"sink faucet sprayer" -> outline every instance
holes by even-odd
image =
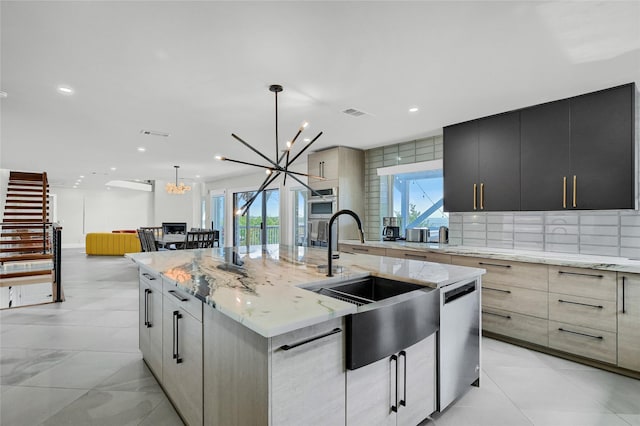
[[[364,232],[362,227],[362,223],[360,219],[356,213],[350,210],[345,209],[337,212],[330,218],[328,226],[328,243],[327,241],[328,249],[327,272],[326,276],[331,277],[333,276],[332,271],[332,229],[333,223],[340,215],[347,214],[353,217],[357,224],[360,235],[361,242],[363,245],[365,241],[364,236]]]

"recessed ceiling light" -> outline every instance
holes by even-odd
[[[3,91],[0,91],[0,98],[7,98],[8,96],[7,92]]]
[[[77,189],[77,186],[75,185],[72,187],[75,189]]]
[[[74,90],[70,87],[62,85],[61,85],[57,87],[57,91],[62,94],[65,95],[72,95],[74,92]]]
[[[309,142],[310,140],[310,138],[304,138],[304,142]]]
[[[110,169],[111,171],[115,171],[116,169],[116,167],[111,167]]]
[[[79,178],[82,179],[85,177],[84,175],[80,175]]]
[[[417,112],[419,109],[416,107],[411,107],[409,110],[409,112]]]
[[[198,178],[202,177],[199,175],[194,176],[197,178]]]
[[[136,149],[140,152],[145,152],[146,150],[147,149],[143,147],[139,147]]]

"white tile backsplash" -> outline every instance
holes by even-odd
[[[560,212],[490,212],[449,213],[451,244],[460,244],[480,246],[572,253],[618,256],[640,258],[640,211],[582,211]]]

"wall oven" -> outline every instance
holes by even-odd
[[[310,193],[307,202],[307,212],[308,218],[307,231],[308,239],[307,241],[309,246],[315,246],[326,247],[328,239],[328,224],[331,217],[337,210],[337,188],[327,188],[329,189],[317,190],[318,194]],[[336,242],[334,249],[337,247],[337,226],[334,226],[332,240]]]

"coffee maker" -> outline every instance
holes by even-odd
[[[383,228],[382,233],[383,241],[394,241],[400,238],[400,232],[399,221],[397,217],[383,217]]]

